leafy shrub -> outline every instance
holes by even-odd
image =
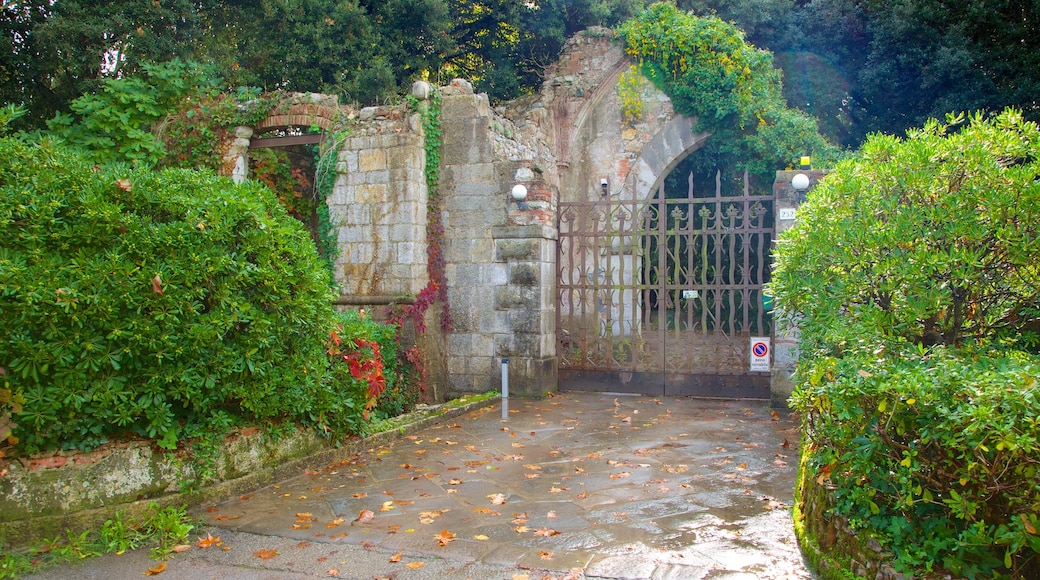
[[[144,75],[106,80],[98,92],[81,96],[71,103],[72,114],[60,113],[48,122],[49,130],[70,145],[83,148],[97,163],[103,163],[113,155],[124,161],[142,162],[152,165],[164,156],[163,143],[151,129],[165,116],[179,107],[190,93],[199,91],[207,84],[207,78],[197,63],[174,60],[169,62],[143,65]]]
[[[677,112],[697,119],[697,130],[714,134],[705,149],[713,151],[715,166],[724,168],[745,167],[765,183],[772,183],[773,171],[791,163],[801,155],[811,154],[821,163],[838,156],[838,150],[819,134],[815,118],[786,106],[779,70],[773,65],[773,55],[745,41],[743,33],[733,25],[713,16],[701,17],[679,10],[674,3],[656,2],[619,28],[618,35],[624,44],[626,53],[638,62],[644,74],[671,99]],[[629,100],[622,95],[626,115],[631,107]],[[631,79],[622,79],[622,91]]]
[[[0,323],[6,332],[0,344],[0,360],[13,393],[25,399],[20,412],[12,413],[20,453],[57,448],[90,448],[114,437],[130,434],[153,438],[169,449],[180,439],[206,432],[208,426],[244,420],[296,420],[339,432],[351,425],[346,406],[327,377],[326,340],[334,322],[328,278],[304,229],[287,215],[269,191],[254,183],[240,186],[207,173],[172,170],[160,172],[116,166],[100,166],[51,142],[32,144],[0,138],[0,231],[5,239],[0,251]]]
[[[363,415],[365,419],[377,421],[409,412],[421,396],[421,389],[417,382],[417,370],[407,351],[401,349],[397,334],[398,326],[375,322],[363,311],[348,311],[338,315],[338,326],[333,335],[329,350],[332,361],[332,375],[336,385],[350,385],[346,388],[360,401],[364,401]]]
[[[1019,112],[1008,110],[989,122],[977,114],[963,127],[932,121],[922,129],[909,132],[906,140],[876,134],[867,141],[856,160],[842,163],[811,191],[809,202],[799,210],[800,222],[782,237],[771,288],[784,297],[783,307],[806,316],[801,328],[811,336],[816,327],[833,327],[841,321],[860,321],[878,332],[925,344],[956,344],[964,339],[1000,339],[1035,350],[1040,342],[1040,127],[1024,120]],[[962,116],[950,120],[961,124]]]
[[[893,551],[902,570],[946,570],[960,577],[1040,577],[1040,370],[1040,357],[1019,352],[962,352],[944,347],[925,349],[904,343],[859,342],[847,345],[842,357],[815,357],[799,368],[802,378],[791,404],[803,414],[809,438],[809,477],[829,478],[834,487],[835,510],[855,527],[871,529]]]
[[[771,287],[784,318],[796,320],[802,336],[793,407],[803,413],[809,478],[834,484],[835,512],[857,528],[868,530],[895,553],[897,567],[907,572],[940,571],[970,578],[1040,578],[1040,385],[1037,330],[1040,319],[1040,129],[1012,110],[991,119],[951,117],[946,125],[934,122],[902,139],[877,135],[870,138],[857,159],[840,164],[813,190],[799,212],[799,223],[780,237]]]

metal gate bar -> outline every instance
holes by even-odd
[[[686,197],[668,197],[662,186],[652,200],[605,198],[592,201],[560,203],[557,324],[560,388],[729,397],[768,397],[768,373],[751,373],[748,369],[750,336],[771,336],[771,320],[762,303],[762,287],[769,279],[768,259],[773,233],[772,196],[751,195],[745,173],[742,193],[723,196],[720,175],[716,175],[714,196],[696,197],[691,173]]]

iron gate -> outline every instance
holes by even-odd
[[[745,173],[742,193],[723,196],[720,177],[716,175],[714,195],[695,197],[692,174],[687,192],[681,197],[668,197],[662,185],[651,200],[604,198],[594,201],[560,202],[557,331],[560,389],[722,397],[769,398],[769,372],[749,372],[750,337],[770,337],[772,322],[763,304],[762,287],[769,279],[769,255],[773,234],[773,196],[750,195]]]

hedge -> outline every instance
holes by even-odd
[[[100,166],[54,142],[29,143],[14,137],[0,139],[0,319],[0,362],[14,402],[1,409],[15,425],[13,432],[19,454],[58,448],[91,448],[114,438],[130,435],[156,439],[162,447],[173,448],[179,440],[242,421],[297,421],[340,432],[355,422],[346,397],[328,377],[328,338],[334,324],[329,279],[305,230],[280,207],[271,192],[256,184],[237,185],[209,173],[180,170],[155,171],[127,166]]]

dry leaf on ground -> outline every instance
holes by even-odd
[[[254,556],[263,560],[268,560],[278,556],[278,551],[271,549],[261,549],[253,554]]]
[[[355,521],[362,523],[366,523],[370,521],[374,518],[375,514],[372,510],[364,509],[360,511],[358,516]]]
[[[438,546],[445,546],[457,536],[445,529],[438,534],[433,537],[438,541]]]

